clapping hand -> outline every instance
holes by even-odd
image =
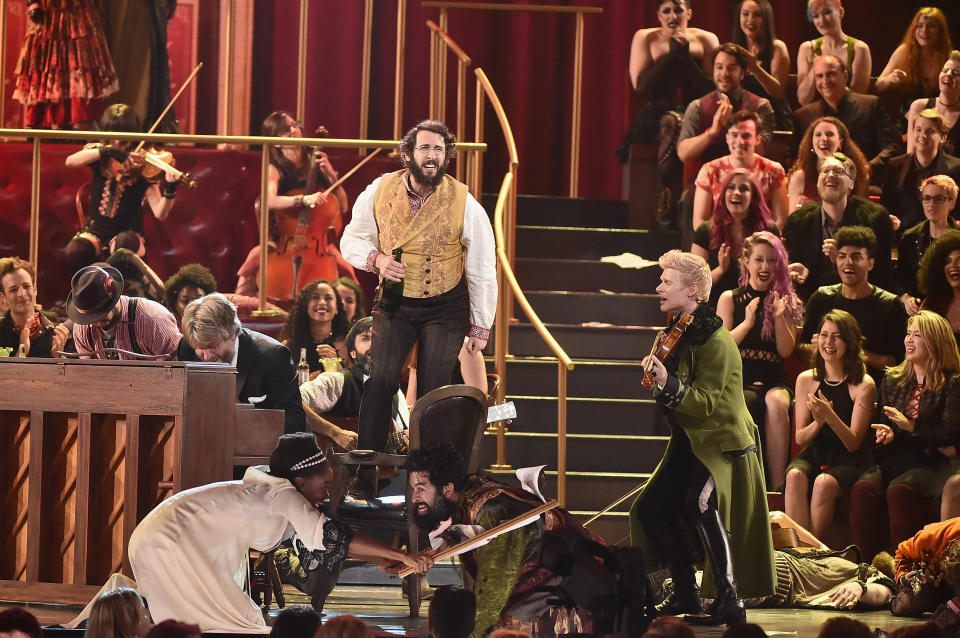
[[[787,303],[788,299],[787,296],[781,296],[775,289],[772,293],[773,297],[772,308],[774,318],[778,318],[784,315],[787,307]]]
[[[884,413],[889,420],[901,430],[912,433],[914,430],[914,424],[897,409],[890,406],[884,406],[883,409]]]
[[[826,399],[822,392],[819,388],[816,394],[807,393],[807,406],[816,421],[820,423],[825,423],[831,415],[835,415],[832,402]]]
[[[822,250],[823,254],[827,256],[831,261],[831,262],[836,263],[837,253],[837,247],[836,240],[832,238],[824,239],[822,246]]]
[[[876,436],[876,444],[881,445],[886,445],[892,442],[894,438],[893,431],[891,427],[885,424],[872,424],[871,427],[875,430]]]
[[[761,299],[760,297],[755,297],[746,305],[745,310],[744,323],[751,327],[754,326],[756,319],[756,315]]]
[[[726,243],[722,243],[719,248],[717,257],[718,259],[718,265],[721,271],[725,273],[729,269],[731,262],[731,247]]]

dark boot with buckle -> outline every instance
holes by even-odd
[[[728,535],[717,509],[713,505],[700,515],[697,524],[697,530],[703,543],[705,551],[710,563],[716,591],[716,598],[704,615],[688,616],[684,619],[691,625],[706,626],[731,625],[746,621],[745,607],[736,590],[733,571],[733,561]]]

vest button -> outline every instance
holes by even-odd
[[[431,280],[427,279],[425,281],[426,284],[430,284],[431,282]]]
[[[430,273],[430,268],[426,268],[425,271],[425,273]]]
[[[424,259],[428,262],[432,261],[431,260],[431,256],[428,256]]]
[[[426,296],[430,293],[428,291],[424,290],[423,293],[424,296]]]

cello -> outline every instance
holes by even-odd
[[[282,306],[290,305],[306,283],[320,279],[332,282],[339,276],[336,254],[336,238],[343,229],[342,213],[339,200],[332,194],[338,187],[366,162],[378,153],[380,149],[376,149],[322,192],[327,201],[313,206],[303,205],[298,209],[274,210],[277,234],[276,247],[268,253],[267,260],[266,295],[270,301]],[[311,163],[308,169],[305,187],[284,194],[288,196],[316,193],[317,176],[316,148],[312,148],[310,153]],[[325,136],[327,131],[321,127],[317,132]]]

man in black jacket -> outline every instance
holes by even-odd
[[[253,404],[256,408],[281,409],[285,411],[285,433],[299,432],[307,430],[305,416],[299,393],[297,372],[288,348],[271,337],[242,327],[237,315],[236,306],[219,293],[213,293],[190,302],[184,311],[182,321],[183,340],[177,353],[180,361],[197,360],[232,364],[237,370],[237,393],[239,402]]]
[[[865,199],[852,195],[856,172],[855,164],[845,155],[838,152],[824,160],[818,176],[818,192],[822,201],[806,205],[788,217],[783,230],[783,239],[791,264],[791,273],[796,281],[798,293],[806,300],[819,286],[839,283],[836,265],[837,246],[834,237],[841,226],[866,226],[872,230],[876,238],[875,262],[872,281],[886,290],[892,289],[892,273],[891,252],[893,229],[889,214],[884,208]]]

